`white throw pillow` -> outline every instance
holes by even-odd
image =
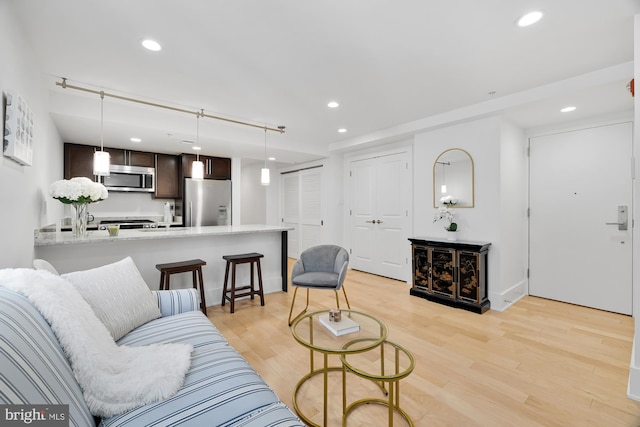
[[[105,325],[116,341],[132,330],[149,321],[160,317],[160,312],[156,300],[130,256],[118,262],[89,270],[73,272],[61,275],[62,277],[71,282],[92,308],[96,315]]]

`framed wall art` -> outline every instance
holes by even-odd
[[[6,91],[4,97],[6,102],[5,107],[4,127],[3,136],[3,154],[23,165],[32,166],[33,150],[33,114],[26,102],[21,96],[14,91]]]

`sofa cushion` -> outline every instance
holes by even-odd
[[[89,304],[98,317],[105,325],[116,341],[135,328],[149,321],[160,317],[160,311],[157,304],[157,300],[151,292],[131,258],[127,257],[121,261],[89,270],[73,272],[61,276],[71,282]]]
[[[22,295],[7,289],[0,288],[0,367],[0,404],[69,404],[69,426],[94,426],[94,420],[83,398],[82,392],[74,377],[71,367],[50,326],[36,308]]]
[[[152,290],[152,294],[156,297],[159,309],[162,317],[166,317],[185,312],[200,310],[200,305],[197,290],[193,288],[188,288],[186,289],[182,289],[162,290],[158,291]]]
[[[132,331],[117,342],[118,345],[139,346],[161,343],[176,342],[185,342],[193,345],[196,349],[203,346],[228,346],[228,343],[224,337],[200,311],[191,311],[175,315],[156,319],[145,324]]]
[[[194,348],[191,368],[187,374],[182,388],[173,396],[165,401],[146,405],[124,414],[103,420],[101,425],[105,427],[135,425],[223,426],[236,424],[258,426],[270,425],[268,421],[274,417],[291,421],[276,425],[283,426],[303,426],[289,409],[280,404],[278,398],[241,355],[229,345],[213,324],[200,312],[189,312],[165,318],[156,319],[136,329],[119,341],[119,345],[137,346],[170,341],[190,343]]]

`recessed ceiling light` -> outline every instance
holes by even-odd
[[[531,25],[539,21],[543,16],[543,12],[541,11],[533,11],[524,15],[517,20],[517,25],[520,27],[526,27]]]
[[[198,151],[202,150],[201,149],[201,147],[199,146],[193,146],[192,149]]]
[[[339,105],[339,103],[335,101],[331,101],[326,105],[330,108],[337,108]]]
[[[560,110],[563,113],[576,111],[576,107],[574,106],[568,106],[566,107],[565,107]]]
[[[132,137],[131,136],[130,141],[136,143],[140,143],[142,141],[141,138],[136,137]]]
[[[339,134],[340,133],[344,133],[347,132],[347,129],[343,128],[342,128],[338,129]]]
[[[270,161],[274,161],[277,159],[274,157],[269,157],[268,160]]]
[[[146,39],[141,42],[142,46],[149,50],[154,51],[158,51],[162,50],[162,47],[157,41],[149,39]]]

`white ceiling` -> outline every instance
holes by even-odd
[[[267,132],[268,154],[285,163],[299,163],[340,151],[396,139],[427,128],[490,114],[501,114],[526,129],[632,110],[634,101],[625,87],[633,75],[633,15],[640,12],[639,0],[458,0],[438,1],[326,0],[313,2],[297,0],[108,0],[10,0],[50,83],[51,115],[65,141],[95,144],[100,142],[100,97],[54,85],[64,76],[73,84],[187,108],[272,127],[286,125],[286,133]],[[196,139],[196,116],[104,98],[105,145],[171,153],[188,152],[191,148],[179,141]],[[264,130],[201,118],[200,139],[204,154],[260,159],[264,156]],[[543,9],[544,19],[532,27],[520,28],[514,24],[519,15],[534,9]],[[153,38],[164,46],[162,52],[148,52],[139,45],[143,38]],[[560,114],[559,109],[570,104],[578,108],[573,114]],[[331,99],[341,103],[338,109],[326,108]],[[128,141],[132,135],[144,140],[136,146]],[[348,128],[346,134],[337,133],[339,127]]]

